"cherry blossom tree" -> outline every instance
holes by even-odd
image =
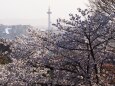
[[[114,31],[115,25],[114,27],[115,22],[111,20],[111,18],[115,18],[109,16],[104,13],[100,13],[99,11],[88,10],[84,10],[78,9],[79,15],[78,14],[72,15],[74,14],[69,14],[70,18],[69,20],[63,19],[59,19],[57,20],[57,24],[53,24],[60,30],[58,34],[54,32],[49,33],[49,30],[48,32],[44,32],[36,30],[29,30],[28,35],[27,35],[23,37],[19,37],[18,36],[16,40],[11,41],[11,45],[10,50],[11,48],[12,52],[10,55],[10,59],[11,57],[13,62],[5,65],[1,65],[0,77],[0,83],[2,86],[6,85],[11,86],[19,86],[19,85],[23,86],[27,86],[50,85],[50,86],[57,85],[63,85],[84,86],[82,85],[89,86],[94,86],[105,85],[104,81],[101,79],[104,77],[101,77],[103,70],[102,70],[105,64],[104,64],[107,60],[108,59],[115,56],[115,53],[110,52],[110,48],[111,42],[115,40],[115,29]]]
[[[53,24],[60,30],[61,33],[56,36],[55,34],[48,36],[48,40],[44,40],[46,45],[45,48],[49,50],[50,51],[49,54],[44,57],[45,59],[43,60],[45,65],[44,64],[45,67],[50,69],[53,75],[54,75],[55,71],[59,71],[60,74],[64,75],[64,81],[71,82],[68,84],[72,84],[76,85],[81,84],[89,85],[91,86],[95,84],[98,85],[103,83],[104,84],[100,79],[101,68],[103,63],[105,60],[105,59],[109,58],[110,52],[108,52],[108,46],[114,38],[115,34],[114,29],[114,22],[111,21],[110,16],[105,15],[104,13],[100,13],[99,11],[92,11],[78,9],[78,10],[81,14],[81,16],[77,15],[70,14],[70,20],[60,19],[57,20],[57,24]],[[56,75],[52,77],[54,78],[59,75]],[[63,73],[66,72],[66,74]]]

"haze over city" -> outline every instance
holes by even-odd
[[[51,21],[54,23],[55,22],[57,18],[69,18],[68,14],[71,13],[75,14],[77,12],[77,8],[83,8],[83,9],[87,7],[88,1],[86,0],[0,0],[0,24],[14,25],[15,24],[27,24],[37,26],[45,26],[46,28],[47,24],[48,17],[47,14],[49,4],[52,12],[51,19]]]

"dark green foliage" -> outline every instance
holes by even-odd
[[[12,62],[11,58],[10,58],[6,55],[0,55],[0,64],[7,64]]]

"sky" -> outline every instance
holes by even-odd
[[[71,13],[75,14],[77,12],[77,8],[79,8],[79,7],[83,9],[87,7],[88,1],[89,0],[0,0],[0,24],[5,24],[9,25],[12,24],[28,24],[36,26],[47,26],[48,17],[47,13],[49,5],[50,5],[51,11],[52,11],[51,18],[51,22],[54,23],[55,23],[56,19],[61,18],[68,18],[69,13]]]

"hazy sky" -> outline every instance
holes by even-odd
[[[81,8],[85,8],[88,0],[0,0],[0,23],[7,24],[30,24],[40,26],[38,25],[42,26],[45,25],[46,27],[47,23],[47,12],[49,4],[50,1],[50,5],[52,13],[51,18],[53,23],[58,18],[68,18],[68,14],[71,13],[76,13],[76,9],[79,7]]]

